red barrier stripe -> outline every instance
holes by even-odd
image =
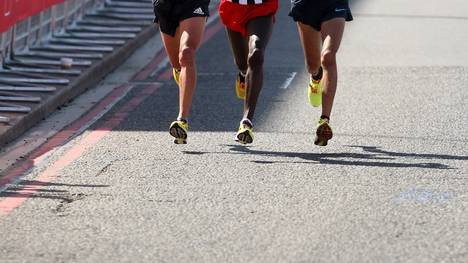
[[[32,16],[37,14],[42,11],[53,6],[64,2],[64,0],[0,0],[0,32],[5,32],[12,26],[18,22]]]

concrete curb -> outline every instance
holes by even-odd
[[[100,61],[96,63],[71,82],[68,86],[62,88],[49,98],[23,117],[2,133],[0,133],[0,148],[13,141],[44,118],[55,111],[59,107],[96,85],[108,74],[125,62],[130,55],[155,35],[158,30],[152,25],[147,27],[142,31],[133,39],[126,42],[125,44],[106,56]]]

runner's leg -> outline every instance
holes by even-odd
[[[178,59],[181,69],[179,90],[180,88],[179,103],[179,114],[178,118],[187,119],[188,117],[191,106],[197,78],[196,73],[195,53],[201,42],[205,28],[206,18],[204,17],[193,17],[180,22],[179,31],[180,29],[180,41]]]
[[[171,36],[162,32],[161,33],[161,37],[167,54],[170,62],[173,68],[178,69],[182,68],[181,67],[179,61],[179,57],[180,39],[181,35],[180,28],[178,28],[174,37]]]
[[[320,57],[321,49],[321,34],[312,27],[308,25],[298,22],[297,25],[300,38],[303,49],[305,59],[305,63],[310,77],[314,76],[318,74],[321,63],[321,55]]]
[[[323,46],[321,54],[321,62],[324,70],[323,83],[322,106],[322,116],[326,116],[330,117],[337,85],[337,73],[336,54],[339,48],[343,35],[345,24],[345,18],[336,18],[322,23],[322,32]]]
[[[241,73],[246,74],[248,65],[247,64],[247,60],[249,49],[247,39],[243,37],[241,33],[228,29],[227,28],[227,33],[231,46],[232,54],[233,52],[234,62]]]
[[[266,16],[264,17],[258,17],[251,20],[247,25],[247,30],[249,38],[248,44],[249,46],[249,51],[247,61],[248,66],[246,78],[247,93],[244,105],[244,114],[243,118],[251,120],[253,119],[256,106],[259,95],[262,88],[263,80],[263,72],[264,52],[272,33],[273,27],[273,16]]]

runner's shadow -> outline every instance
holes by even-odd
[[[17,198],[39,198],[55,200],[59,200],[64,202],[69,203],[75,200],[77,196],[81,196],[83,194],[71,194],[68,190],[58,189],[43,189],[38,187],[43,187],[47,186],[52,187],[71,187],[100,188],[109,187],[109,185],[94,185],[76,184],[54,183],[48,183],[36,180],[23,180],[16,185],[10,187],[4,191],[0,193],[0,198],[4,197]]]
[[[28,192],[28,189],[21,189],[14,188],[16,189],[9,189],[0,193],[0,198],[37,198],[54,200],[58,200],[67,202],[71,199],[67,197],[69,196],[68,191],[52,191],[54,192],[49,191],[45,192],[44,190],[40,190],[35,192]]]
[[[27,186],[57,186],[76,187],[96,188],[102,188],[109,187],[109,185],[105,185],[85,184],[70,184],[60,183],[44,182],[36,180],[22,180],[22,181],[18,183],[18,185]]]
[[[344,152],[338,153],[309,153],[293,152],[271,151],[256,150],[250,147],[241,145],[228,145],[231,154],[247,154],[281,158],[299,158],[303,161],[275,161],[255,160],[251,162],[259,164],[293,163],[316,164],[322,164],[371,167],[406,168],[450,169],[455,169],[446,164],[438,162],[426,162],[414,161],[420,159],[447,160],[468,160],[468,156],[441,155],[433,154],[404,153],[381,150],[379,147],[367,146],[347,146],[353,148],[360,148],[365,152],[361,153],[348,153]],[[183,153],[195,155],[207,154],[210,152],[194,152],[186,151]]]
[[[379,147],[371,146],[349,145],[346,146],[348,147],[355,148],[359,148],[366,152],[383,155],[395,157],[407,157],[423,159],[433,159],[454,160],[468,160],[468,156],[445,155],[437,154],[429,154],[407,153],[403,153],[388,151],[384,150]]]

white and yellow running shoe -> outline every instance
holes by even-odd
[[[177,120],[173,122],[172,122],[169,128],[169,134],[175,138],[174,143],[177,144],[187,144],[188,130],[189,129],[188,122],[184,120]]]
[[[328,140],[330,140],[333,136],[333,132],[328,119],[321,118],[317,124],[316,135],[314,140],[314,144],[320,146],[325,146],[328,144]]]
[[[236,135],[236,141],[242,144],[251,144],[253,141],[254,137],[253,130],[253,126],[249,119],[245,119],[241,121],[240,126]]]

